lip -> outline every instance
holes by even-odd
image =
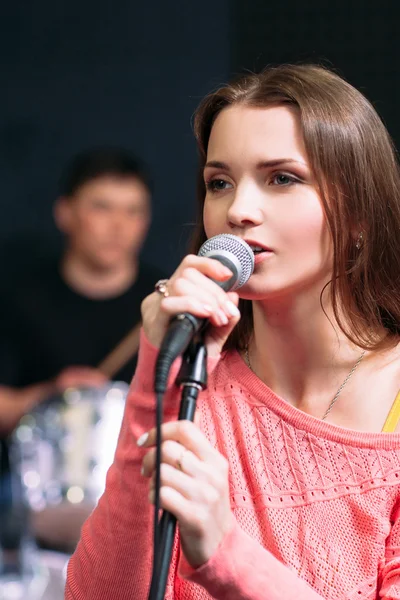
[[[248,245],[253,246],[257,246],[263,249],[263,251],[268,252],[273,252],[273,250],[272,249],[257,241],[249,239],[244,239],[244,240]]]
[[[263,249],[261,253],[254,254],[254,264],[255,266],[259,264],[265,260],[273,254],[273,250],[272,249],[257,241],[252,239],[245,239],[244,241],[251,246],[257,246]]]
[[[267,251],[257,254],[254,255],[254,264],[255,266],[266,260],[274,254],[270,251]]]

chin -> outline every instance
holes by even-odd
[[[271,296],[270,295],[269,293],[264,290],[265,291],[259,291],[252,289],[247,286],[242,286],[244,287],[237,291],[240,299],[245,300],[253,301],[254,300],[262,300],[266,299]]]
[[[109,253],[99,254],[95,258],[100,266],[101,264],[105,268],[114,269],[121,265],[126,263],[128,259],[127,253],[115,252],[107,252]]]
[[[239,295],[240,299],[253,301],[272,300],[285,297],[293,293],[295,286],[291,285],[284,281],[266,282],[265,276],[261,278],[253,275],[245,285],[237,291]]]
[[[247,283],[243,286],[240,289],[236,290],[240,298],[244,300],[260,300],[268,298],[271,294],[274,294],[275,290],[272,290],[270,284],[266,282],[265,274],[263,277],[259,277],[255,274],[253,274]]]
[[[122,263],[122,259],[117,260],[113,259],[113,260],[102,258],[98,256],[92,257],[91,263],[94,269],[98,271],[109,272],[117,270]]]
[[[239,297],[244,300],[259,301],[282,301],[306,295],[313,297],[317,296],[319,298],[325,286],[331,280],[331,273],[329,277],[304,280],[305,281],[297,280],[285,281],[278,278],[274,281],[270,279],[267,284],[265,278],[261,279],[253,275],[248,282],[248,283],[238,290]]]

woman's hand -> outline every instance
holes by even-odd
[[[187,255],[167,283],[168,297],[164,297],[158,292],[154,292],[145,299],[142,304],[142,313],[143,327],[147,337],[154,346],[159,347],[172,317],[180,313],[188,312],[198,317],[209,319],[211,326],[207,332],[206,341],[209,355],[219,355],[227,338],[240,318],[238,307],[238,295],[233,292],[226,293],[212,280],[225,281],[232,276],[232,272],[215,259]]]
[[[162,508],[174,514],[178,520],[182,549],[188,562],[193,568],[197,568],[209,560],[233,525],[234,519],[230,506],[228,474],[228,462],[209,442],[196,425],[189,421],[168,422],[162,426],[162,441],[160,503]],[[156,432],[154,428],[138,440],[138,445],[149,449],[143,461],[142,474],[150,478],[149,491],[150,502],[154,503],[155,449]]]

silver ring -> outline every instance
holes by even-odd
[[[155,285],[155,290],[165,298],[169,296],[169,292],[167,286],[167,285],[169,281],[168,279],[160,279]]]

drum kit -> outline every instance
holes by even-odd
[[[8,530],[8,535],[2,535],[3,546],[0,550],[0,600],[61,600],[64,596],[65,575],[67,562],[79,539],[81,527],[104,491],[107,471],[112,463],[122,420],[129,385],[122,382],[112,382],[101,388],[69,389],[60,397],[50,399],[23,417],[13,433],[10,451],[13,494],[14,499],[4,529]]]

